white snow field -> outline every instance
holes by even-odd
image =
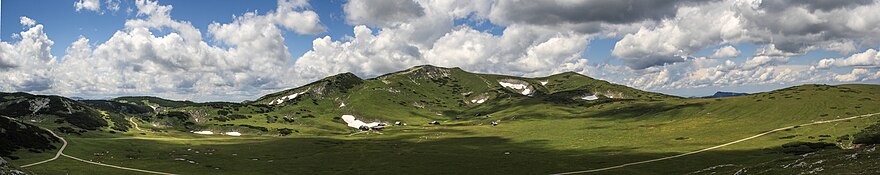
[[[581,99],[586,100],[596,100],[599,98],[595,95],[591,95],[587,96],[581,97]]]
[[[206,135],[210,135],[215,134],[211,131],[193,131],[193,133],[198,134]]]
[[[283,97],[275,100],[269,103],[269,105],[281,104],[282,103],[288,100],[290,100],[294,99],[300,95],[304,94],[306,92],[304,91],[302,92],[296,93],[286,96]]]
[[[471,103],[478,104],[484,103],[488,98],[489,97],[480,97],[482,98],[478,98],[470,100]]]
[[[382,123],[376,122],[366,123],[360,120],[358,120],[352,115],[344,115],[340,118],[344,119],[342,120],[347,123],[347,126],[360,129],[362,125],[363,126],[364,126],[372,128],[380,125]]]
[[[502,81],[497,82],[502,86],[508,88],[514,89],[515,90],[519,90],[522,95],[531,95],[532,91],[528,86],[528,84],[512,83]]]

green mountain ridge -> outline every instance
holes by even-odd
[[[339,91],[343,92],[352,91],[352,94],[358,94],[360,90],[371,89],[392,89],[396,87],[415,89],[414,86],[437,86],[442,87],[450,84],[449,88],[431,88],[436,92],[426,92],[438,94],[423,94],[428,96],[433,95],[451,95],[442,91],[457,93],[472,94],[491,93],[496,94],[522,93],[513,89],[502,87],[498,82],[509,81],[515,81],[528,84],[528,88],[534,90],[535,95],[546,95],[563,92],[578,92],[586,94],[601,95],[608,97],[615,97],[623,99],[653,99],[676,98],[668,95],[643,91],[628,87],[594,79],[574,72],[565,72],[545,77],[527,78],[502,75],[484,74],[479,74],[467,72],[458,68],[446,68],[427,65],[413,67],[406,70],[395,72],[364,80],[351,73],[344,73],[336,75],[299,87],[264,96],[254,101],[254,103],[266,104],[286,96],[306,91],[313,96],[333,95],[332,92]],[[333,88],[323,89],[328,86]],[[313,88],[317,90],[308,90]]]
[[[446,173],[488,173],[541,174],[606,167],[706,148],[782,127],[880,112],[880,85],[855,84],[841,85],[802,85],[765,92],[725,98],[685,98],[644,91],[570,72],[534,78],[472,73],[459,69],[424,65],[367,79],[348,73],[337,74],[302,86],[268,94],[253,101],[240,103],[214,102],[203,103],[169,100],[156,97],[121,97],[108,100],[72,100],[63,97],[10,93],[0,94],[0,115],[18,119],[17,125],[50,128],[72,141],[73,153],[81,156],[114,153],[119,157],[134,157],[129,159],[115,159],[97,156],[90,158],[113,163],[150,168],[170,166],[167,162],[148,160],[169,158],[155,155],[151,151],[174,156],[189,149],[236,151],[246,146],[248,151],[233,152],[251,157],[241,161],[212,162],[217,156],[198,154],[184,158],[227,169],[229,173],[271,173],[323,169],[334,172],[359,172],[354,169],[338,169],[330,164],[319,164],[301,159],[280,156],[306,157],[310,160],[341,161],[354,167],[388,167],[410,173],[423,172],[438,167],[447,169]],[[879,135],[870,125],[880,120],[872,117],[809,127],[798,127],[719,150],[629,169],[611,170],[609,174],[684,174],[719,165],[712,162],[725,162],[736,165],[699,172],[735,172],[735,168],[764,169],[759,163],[786,162],[792,151],[783,145],[801,142],[811,145],[835,145],[828,148],[798,148],[794,152],[818,152],[822,154],[852,154],[848,151],[821,151],[826,149],[845,148],[874,143],[855,143],[853,138],[872,138]],[[44,133],[39,136],[21,136],[37,138],[45,149],[30,147],[11,148],[5,156],[21,157],[19,165],[34,162],[34,155],[41,155],[59,145]],[[351,115],[366,123],[380,122],[390,124],[383,131],[361,131],[342,120],[342,115]],[[267,159],[283,163],[309,166],[276,167],[269,169],[249,169],[269,165],[255,164],[253,159]],[[180,174],[206,174],[213,170],[174,164]],[[339,157],[362,157],[364,152],[384,153],[373,161],[350,161]],[[544,163],[520,164],[536,158],[543,159]],[[142,147],[113,139],[131,139]],[[402,160],[419,163],[387,164]],[[469,161],[457,161],[460,156],[467,156]],[[204,138],[212,140],[184,140],[189,138]],[[221,155],[222,160],[236,160]],[[41,150],[32,154],[28,149]],[[196,131],[213,135],[198,135]],[[241,140],[231,134],[241,134]],[[486,167],[506,167],[501,170]]]

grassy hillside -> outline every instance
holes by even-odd
[[[153,108],[148,106],[128,103],[124,103],[115,101],[105,100],[80,100],[80,102],[84,103],[89,106],[99,110],[108,111],[112,111],[120,113],[129,114],[148,114],[154,112]]]
[[[195,104],[194,102],[188,101],[180,101],[164,99],[156,97],[144,96],[128,96],[126,97],[121,97],[115,98],[110,101],[113,101],[123,103],[127,103],[131,104],[144,106],[161,107],[169,107],[171,108],[176,107],[180,107]]]
[[[66,154],[110,164],[185,174],[224,174],[298,172],[321,174],[372,174],[375,168],[401,174],[543,174],[599,168],[675,155],[723,144],[782,127],[794,127],[714,150],[674,159],[606,171],[598,174],[678,174],[716,172],[735,172],[743,168],[763,171],[804,154],[837,156],[866,150],[847,150],[854,147],[869,148],[867,144],[856,140],[877,139],[860,133],[879,131],[880,126],[872,126],[880,117],[866,117],[837,122],[808,125],[803,124],[880,112],[880,85],[803,85],[767,92],[734,97],[689,99],[642,91],[572,73],[533,78],[469,73],[456,68],[420,66],[364,80],[349,73],[332,76],[304,86],[267,95],[248,103],[198,103],[167,100],[151,97],[128,97],[105,101],[83,101],[84,108],[95,110],[107,124],[92,132],[63,133],[70,143]],[[119,174],[121,170],[84,164],[67,160],[59,160],[28,169],[39,174],[77,173],[86,174]],[[353,115],[362,121],[403,122],[408,126],[390,126],[381,131],[362,132],[348,126],[340,119],[340,115]],[[47,154],[19,151],[12,154],[21,158],[12,163],[23,164],[44,160]],[[859,164],[846,164],[846,159],[839,159],[841,166],[874,171]],[[52,129],[68,125],[49,122],[31,122]],[[0,111],[28,116],[27,111],[7,107]],[[22,100],[5,100],[2,105],[21,105]],[[215,135],[196,135],[191,131],[212,131]],[[219,134],[239,131],[241,138]],[[129,125],[127,130],[112,128],[117,125]],[[802,172],[806,171],[773,170],[768,172]],[[429,121],[440,121],[441,125],[428,125]],[[48,113],[37,116],[63,117]],[[869,157],[861,161],[868,162],[877,160]]]
[[[43,121],[58,123],[66,123],[84,129],[93,130],[103,127],[108,126],[108,122],[103,118],[100,112],[78,101],[58,96],[52,96],[34,95],[23,93],[0,93],[0,115],[16,118],[20,120]],[[50,121],[50,119],[57,116],[58,120]]]
[[[678,98],[661,94],[642,91],[573,73],[565,73],[539,78],[525,78],[508,76],[470,73],[457,68],[445,68],[426,65],[384,75],[366,80],[361,79],[349,73],[332,76],[304,86],[267,95],[256,100],[252,104],[262,104],[271,106],[274,110],[267,114],[271,118],[288,118],[303,121],[303,124],[332,131],[338,131],[346,127],[339,125],[338,117],[347,114],[354,115],[367,120],[389,122],[426,123],[430,121],[464,121],[483,118],[491,114],[514,106],[518,107],[548,105],[561,105],[567,108],[576,106],[580,107],[614,101],[653,101]],[[505,87],[500,84],[510,82],[525,85],[530,93],[524,95],[522,90]],[[597,96],[598,100],[588,101],[579,98],[591,95]],[[545,117],[525,115],[524,117]]]
[[[825,142],[795,142],[784,145],[782,151],[791,155],[784,156],[779,158],[764,162],[749,164],[721,164],[697,171],[692,174],[734,174],[738,172],[746,172],[752,174],[876,174],[880,173],[880,151],[876,151],[880,143],[880,123],[872,125],[853,135],[846,135],[837,137],[838,141],[851,139],[854,144],[841,149]],[[833,139],[829,134],[828,139]]]
[[[48,128],[60,133],[71,134],[80,134],[91,131],[110,132],[125,132],[131,127],[123,114],[147,112],[143,107],[122,105],[118,106],[108,105],[94,101],[78,101],[58,96],[35,95],[23,93],[0,93],[0,132],[0,141],[7,144],[0,145],[0,156],[17,159],[16,152],[24,152],[39,153],[54,150],[59,142],[57,138],[53,137],[46,131],[36,126]]]
[[[0,135],[0,142],[4,143],[0,145],[0,157],[5,157],[13,159],[19,159],[11,154],[18,150],[23,149],[32,152],[40,153],[45,151],[57,149],[57,147],[52,144],[59,143],[61,141],[54,137],[48,132],[30,124],[18,121],[10,118],[0,117],[0,127],[3,131]]]

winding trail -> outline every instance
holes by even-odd
[[[153,171],[138,169],[125,167],[113,165],[105,164],[97,162],[94,162],[82,159],[68,155],[64,154],[60,154],[62,155],[69,158],[79,161],[92,164],[114,168],[126,170],[142,172],[147,173],[155,174],[170,175],[174,175],[174,174],[162,172]]]
[[[63,153],[63,151],[66,147],[68,144],[68,142],[63,138],[57,135],[53,132],[50,130],[40,127],[40,128],[50,132],[53,136],[61,140],[63,144],[54,157],[49,159],[38,162],[20,166],[22,168],[24,168],[37,165],[55,160],[60,157]],[[12,118],[7,117],[7,118],[12,119]]]
[[[138,127],[140,126],[135,122],[133,120],[134,117],[129,117],[128,120],[134,127],[136,129],[139,131],[143,132],[147,132],[145,131]]]
[[[573,174],[590,173],[604,171],[614,169],[622,168],[624,167],[642,164],[666,160],[685,156],[699,153],[716,149],[752,139],[788,129],[791,129],[797,127],[806,126],[829,123],[837,122],[872,116],[880,114],[880,113],[873,113],[843,118],[830,120],[818,121],[810,123],[779,128],[741,139],[723,144],[699,150],[680,154],[666,157],[659,158],[636,162],[627,163],[619,165],[609,167],[594,169],[579,171],[556,173],[551,175],[564,175]]]
[[[145,137],[115,137],[111,138],[80,138],[77,140],[148,140],[171,141],[189,141],[212,140],[262,140],[267,138],[265,137],[246,137],[240,138],[236,137],[226,138],[165,138]]]
[[[100,163],[86,160],[72,156],[64,154],[63,152],[68,144],[68,142],[62,137],[61,137],[52,131],[46,128],[40,127],[42,129],[47,131],[57,138],[61,140],[63,144],[54,157],[46,160],[21,166],[19,167],[24,168],[34,166],[53,161],[62,156],[83,162],[97,165],[126,170],[142,172],[147,173],[167,175],[174,175],[171,173],[159,172],[155,171],[145,170],[133,168],[119,166]],[[9,119],[17,120],[9,117],[5,117]]]

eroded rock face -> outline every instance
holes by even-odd
[[[35,98],[28,101],[29,105],[29,110],[32,111],[32,114],[35,114],[41,110],[41,109],[48,108],[49,106],[50,99],[46,98]]]
[[[18,169],[12,165],[7,162],[6,160],[1,157],[0,158],[0,175],[27,175],[28,173]]]

